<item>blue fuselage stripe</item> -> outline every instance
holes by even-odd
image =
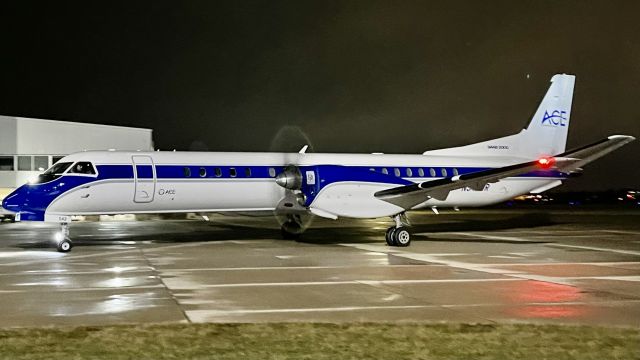
[[[361,182],[406,185],[412,184],[417,180],[433,179],[467,174],[490,169],[486,167],[419,167],[315,165],[299,167],[304,180],[301,191],[306,195],[307,205],[311,204],[321,190],[331,184],[341,182]],[[5,198],[3,204],[9,210],[21,212],[23,220],[43,220],[46,209],[56,198],[76,187],[98,181],[116,179],[154,179],[154,165],[146,164],[136,164],[135,172],[132,164],[96,164],[98,174],[94,176],[68,174],[47,183],[24,185]],[[276,174],[285,170],[284,166],[235,166],[155,164],[155,175],[157,180],[238,179],[255,179],[272,180]],[[550,179],[567,178],[566,174],[556,171],[546,171],[540,170],[521,175],[518,177],[532,178],[546,178]],[[311,175],[315,181],[309,181]]]

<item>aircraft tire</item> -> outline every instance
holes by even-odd
[[[402,247],[406,247],[410,245],[411,239],[411,234],[408,228],[404,227],[398,227],[400,228],[396,228],[392,235],[393,241],[396,247],[397,246]]]
[[[57,251],[65,253],[71,251],[73,245],[70,239],[65,239],[58,243],[57,246]]]
[[[298,241],[300,238],[301,234],[299,233],[293,233],[289,231],[284,227],[286,226],[282,226],[281,229],[281,235],[284,240],[293,240]]]
[[[396,246],[394,241],[393,234],[396,228],[395,227],[391,227],[387,229],[385,235],[385,239],[388,246]]]

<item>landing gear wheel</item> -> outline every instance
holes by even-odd
[[[409,231],[406,227],[400,227],[396,228],[392,235],[393,241],[395,246],[404,247],[406,247],[410,245],[411,237],[411,235]]]
[[[281,229],[281,235],[284,240],[294,240],[298,241],[300,238],[300,234],[293,233],[287,230],[288,229],[284,226],[282,226]]]
[[[385,235],[385,239],[388,246],[396,246],[394,241],[393,238],[394,233],[396,229],[395,227],[391,227],[387,229]]]
[[[63,240],[57,244],[57,250],[64,253],[68,252],[72,249],[73,245],[70,239],[65,239]]]

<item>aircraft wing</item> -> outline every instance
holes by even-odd
[[[492,169],[419,183],[397,187],[376,192],[375,197],[408,210],[417,205],[429,199],[445,200],[450,191],[467,187],[477,191],[482,190],[487,184],[497,182],[504,178],[516,176],[539,170],[554,170],[569,173],[575,171],[585,164],[597,159],[635,139],[631,136],[615,135],[596,143],[574,150],[569,151],[554,157],[542,158],[538,160]]]

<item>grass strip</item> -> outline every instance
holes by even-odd
[[[357,323],[343,324],[290,323],[270,324],[188,324],[23,328],[0,330],[0,358],[5,359],[259,359],[500,359],[554,359],[640,359],[640,329],[521,324],[503,325]]]

